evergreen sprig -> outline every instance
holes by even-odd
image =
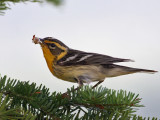
[[[0,0],[0,15],[4,15],[5,11],[11,9],[10,6],[11,3],[15,4],[18,3],[35,2],[42,3],[44,2],[48,2],[56,6],[58,6],[62,4],[63,2],[63,0]]]
[[[36,118],[36,116],[33,116],[32,113],[31,113],[28,111],[25,112],[23,109],[18,106],[17,106],[13,108],[11,108],[12,101],[13,100],[9,98],[8,95],[6,96],[1,93],[0,94],[0,120],[9,120],[7,119],[12,120],[19,120],[17,119],[26,120],[35,120]]]
[[[49,88],[47,88],[41,84],[40,86],[37,86],[36,83],[24,82],[18,80],[10,79],[5,76],[0,78],[0,98],[1,102],[0,109],[0,118],[11,119],[8,117],[15,117],[15,119],[26,120],[113,120],[127,120],[131,119],[136,120],[143,120],[147,119],[135,115],[134,112],[138,109],[135,109],[143,106],[139,104],[141,100],[138,96],[131,92],[127,92],[122,90],[117,91],[101,87],[94,88],[93,90],[91,86],[85,86],[75,91],[73,87],[67,90],[65,94],[55,92],[51,93],[49,92]],[[156,118],[152,118],[152,120],[156,120]]]

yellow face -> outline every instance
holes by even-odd
[[[46,61],[49,69],[53,75],[54,73],[55,75],[53,68],[53,67],[56,63],[59,60],[66,55],[68,51],[68,47],[62,43],[62,42],[58,40],[53,38],[48,37],[43,39],[35,38],[39,40],[38,41],[37,43],[41,45],[42,50]]]
[[[51,60],[56,59],[56,61],[60,60],[62,57],[66,55],[68,51],[68,47],[61,42],[59,40],[48,37],[47,38],[41,39],[39,40],[41,41],[40,44],[42,48],[45,58],[49,60],[51,59],[53,59]]]

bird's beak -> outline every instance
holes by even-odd
[[[40,38],[39,37],[39,42],[42,43],[44,43],[44,39]]]

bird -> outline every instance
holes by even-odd
[[[83,87],[84,83],[98,82],[92,87],[94,88],[100,84],[107,78],[130,74],[139,72],[154,73],[158,71],[152,70],[144,69],[128,67],[126,66],[118,65],[115,63],[124,62],[128,62],[132,61],[133,63],[133,60],[129,59],[118,58],[106,55],[95,53],[86,52],[78,50],[73,49],[69,47],[59,40],[55,38],[51,37],[39,38],[34,35],[32,39],[32,41],[36,44],[40,44],[41,48],[42,48],[43,54],[49,69],[52,74],[56,77],[62,80],[70,82],[78,83],[79,87]]]

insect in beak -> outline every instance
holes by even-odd
[[[44,43],[44,39],[42,39],[37,37],[36,38],[34,34],[32,39],[33,43],[42,45]]]

